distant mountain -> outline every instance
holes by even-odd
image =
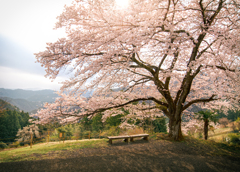
[[[26,112],[30,112],[35,110],[41,108],[45,102],[50,102],[48,103],[54,102],[54,100],[59,96],[52,90],[42,90],[36,91],[28,90],[16,89],[16,90],[0,88],[0,99],[1,99],[11,104]]]
[[[30,90],[14,89],[16,90],[0,88],[0,99],[1,99],[19,108],[19,109],[29,113],[32,114],[37,112],[37,110],[43,107],[44,103],[48,102],[49,103],[54,102],[57,97],[60,97],[52,90],[42,90],[34,91]],[[93,91],[89,91],[82,95],[85,97],[91,97],[93,93]]]
[[[53,102],[58,96],[59,95],[54,92],[56,91],[51,90],[42,90],[36,91],[28,90],[16,89],[16,90],[0,88],[0,97],[8,97],[14,99],[24,99],[29,101],[42,102]]]

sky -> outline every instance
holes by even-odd
[[[59,29],[55,30],[53,29],[57,21],[56,17],[62,13],[64,9],[64,5],[70,5],[73,0],[0,0],[0,88],[13,89],[20,89],[37,90],[46,89],[59,90],[61,86],[60,82],[67,79],[67,75],[60,74],[52,83],[50,79],[44,77],[45,73],[45,69],[39,64],[34,62],[36,61],[34,54],[45,50],[47,42],[55,42],[59,38],[66,37],[64,29]],[[118,7],[121,8],[125,8],[128,4],[128,0],[115,0]]]
[[[64,4],[70,5],[73,0],[0,0],[0,76],[0,88],[13,89],[26,89],[35,90],[48,89],[59,90],[61,85],[60,82],[66,79],[65,75],[61,75],[53,82],[49,79],[44,77],[45,73],[45,69],[39,64],[34,62],[36,61],[34,54],[45,50],[47,42],[55,42],[58,38],[65,37],[64,29],[56,30],[53,29],[57,21],[56,17],[60,15],[64,9]]]

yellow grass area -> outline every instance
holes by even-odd
[[[30,160],[37,159],[37,156],[33,156],[31,155],[44,154],[50,153],[53,151],[58,151],[60,152],[64,150],[71,150],[85,148],[94,148],[103,147],[107,146],[107,139],[92,139],[90,140],[86,139],[84,140],[69,140],[58,142],[41,143],[34,145],[33,145],[31,149],[30,146],[17,148],[11,149],[6,149],[0,152],[0,162],[19,161]],[[57,158],[55,157],[54,157],[48,156],[52,158]]]
[[[212,131],[209,132],[209,140],[213,140],[217,142],[222,142],[224,138],[225,139],[228,135],[228,134],[232,132],[232,129],[230,128],[221,128],[214,130],[214,132]]]

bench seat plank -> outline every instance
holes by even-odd
[[[143,139],[148,141],[149,134],[138,134],[136,135],[130,135],[130,141],[133,142],[134,140],[132,139],[139,137],[143,137]]]
[[[146,137],[150,135],[148,134],[138,134],[134,135],[130,135],[129,137]]]
[[[127,135],[123,136],[108,136],[108,139],[118,139],[129,138],[129,136]]]
[[[130,135],[116,136],[108,136],[109,142],[111,144],[112,144],[112,140],[117,139],[124,139],[124,141],[128,143],[128,139],[130,138],[130,141],[133,142],[133,139],[138,137],[142,137],[144,140],[148,140],[149,134],[135,134],[137,135],[132,135],[128,136]]]
[[[117,139],[124,139],[124,141],[128,143],[128,139],[131,138],[127,135],[123,136],[109,136],[108,135],[109,143],[112,144],[112,140]]]

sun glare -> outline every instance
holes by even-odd
[[[130,0],[115,0],[117,6],[121,8],[126,8],[128,5],[128,1]]]

